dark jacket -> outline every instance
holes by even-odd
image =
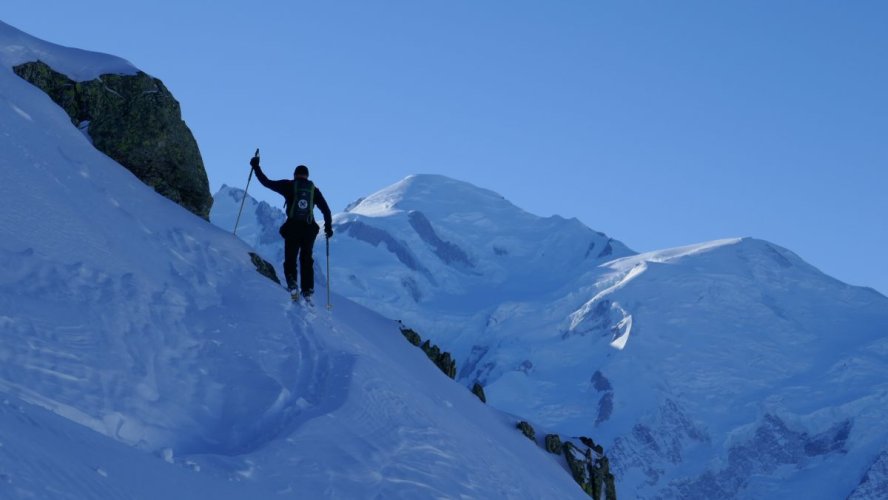
[[[294,180],[271,180],[262,172],[261,168],[257,166],[254,170],[257,178],[263,186],[276,192],[285,198],[286,213],[290,213],[290,208],[293,202],[294,186]],[[332,226],[332,215],[328,205],[320,190],[315,185],[314,198],[314,204],[322,212],[324,219],[324,225],[327,229]]]

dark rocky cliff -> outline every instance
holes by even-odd
[[[125,167],[157,192],[207,220],[212,203],[207,176],[197,144],[191,132],[182,119],[179,104],[161,81],[141,72],[134,75],[107,74],[90,81],[76,82],[39,61],[27,63],[14,67],[16,74],[41,89],[70,116],[73,124],[88,134],[95,147]]]

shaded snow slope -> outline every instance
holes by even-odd
[[[734,238],[639,254],[571,219],[535,217],[516,208],[494,193],[443,176],[415,175],[356,202],[335,218],[333,286],[343,294],[393,318],[402,318],[455,355],[462,383],[482,382],[490,404],[566,435],[589,435],[606,445],[622,495],[641,498],[845,497],[855,490],[869,467],[871,480],[857,491],[883,488],[877,458],[886,448],[888,433],[880,422],[888,418],[888,299],[871,289],[849,286],[821,273],[790,251],[768,242],[750,238]]]
[[[94,148],[49,98],[13,74],[8,66],[30,56],[84,70],[106,72],[121,60],[54,47],[0,24],[0,40],[22,44],[14,61],[5,56],[0,72],[0,195],[5,207],[0,213],[0,494],[5,498],[323,498],[539,498],[582,497],[582,492],[553,458],[541,452],[497,413],[446,377],[399,334],[397,324],[336,295],[334,313],[294,305],[280,288],[255,272],[247,256],[249,247],[158,194]]]

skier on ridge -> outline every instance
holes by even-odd
[[[271,180],[261,171],[258,155],[249,160],[257,178],[263,186],[285,197],[287,219],[279,231],[284,240],[284,273],[288,290],[295,295],[297,288],[297,267],[296,260],[298,255],[301,278],[300,283],[302,296],[307,299],[311,297],[314,287],[313,246],[320,229],[314,218],[315,205],[323,213],[325,237],[331,238],[333,234],[331,210],[321,192],[308,178],[309,172],[306,166],[300,165],[295,168],[293,180]]]

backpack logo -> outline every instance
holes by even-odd
[[[302,199],[301,198],[298,202],[298,208],[301,210],[306,210],[308,207],[308,200]]]

